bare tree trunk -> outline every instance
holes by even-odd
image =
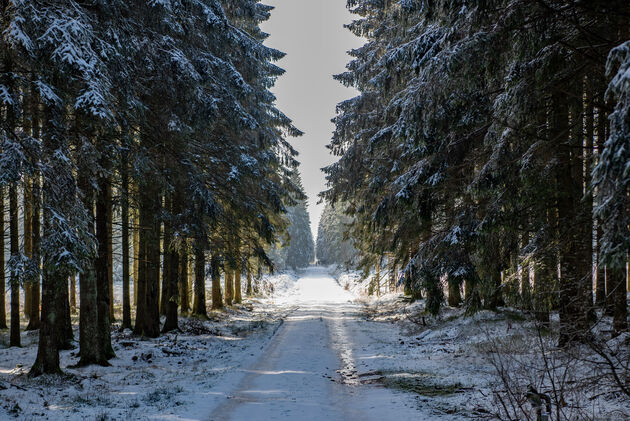
[[[106,194],[106,205],[105,212],[106,210],[107,232],[107,275],[109,315],[109,324],[115,322],[114,300],[113,277],[113,209],[112,188],[111,179],[108,179]]]
[[[31,235],[31,253],[33,262],[39,270],[41,267],[41,235],[40,231],[41,203],[41,190],[40,173],[36,170],[32,180],[30,200],[32,205],[31,216],[31,225],[30,229]],[[30,287],[30,302],[29,321],[26,330],[35,330],[40,328],[40,283],[41,275],[38,273],[36,277],[32,281]],[[40,135],[39,108],[39,100],[37,88],[33,85],[31,89],[31,129],[32,137],[38,139]]]
[[[456,279],[452,279],[449,276],[448,283],[448,305],[452,307],[456,307],[460,306],[462,301],[460,289],[460,283]]]
[[[251,297],[253,294],[252,277],[253,279],[251,267],[247,264],[247,279],[246,292],[246,296]]]
[[[95,268],[96,256],[93,256],[89,264],[85,266],[79,276],[80,291],[79,289],[80,306],[79,319],[80,317],[79,329],[80,360],[77,365],[84,366],[95,364],[105,366],[109,365],[100,344],[99,336],[98,313],[98,298],[97,277]],[[83,193],[83,202],[88,214],[88,233],[93,236],[95,235],[94,221],[95,217],[94,212],[94,192],[90,178],[86,168],[79,169],[79,185]]]
[[[205,294],[205,255],[201,241],[197,240],[197,244],[195,246],[195,270],[194,293],[193,314],[198,316],[207,317]]]
[[[70,277],[70,310],[72,314],[76,314],[77,309],[76,294],[76,274],[72,274]]]
[[[0,329],[7,329],[6,310],[6,301],[5,295],[6,288],[5,269],[5,252],[4,254],[5,246],[5,207],[4,186],[0,185],[0,291],[3,293],[0,293]]]
[[[390,292],[392,292],[396,290],[397,272],[397,267],[396,263],[393,263],[391,268],[390,281]],[[391,259],[392,259],[393,262],[393,256]]]
[[[160,332],[159,307],[159,282],[160,260],[160,196],[157,187],[149,183],[143,187],[140,199],[140,223],[142,228],[140,236],[140,247],[141,253],[140,257],[138,299],[138,310],[134,332],[148,337],[158,337]]]
[[[596,306],[602,308],[606,306],[606,269],[602,259],[601,246],[601,241],[603,234],[602,226],[603,222],[598,219],[597,222],[597,262],[596,277],[595,300]],[[606,124],[607,117],[602,109],[598,107],[597,112],[597,120],[596,129],[597,141],[596,145],[599,157],[603,151],[606,138]],[[603,99],[603,93],[599,93],[598,97],[601,102]],[[602,198],[598,194],[597,202],[601,202]]]
[[[140,258],[139,223],[139,217],[137,209],[133,214],[133,230],[132,234],[133,252],[133,279],[134,291],[133,300],[134,306],[138,306],[138,299],[137,301],[138,291],[139,268]]]
[[[234,273],[234,298],[233,303],[238,304],[242,303],[242,296],[241,273],[241,257],[238,252],[235,259],[236,265]]]
[[[187,272],[187,293],[189,301],[189,306],[192,312],[192,307],[194,300],[194,291],[193,287],[194,271],[194,249],[193,253],[189,254],[187,261],[188,265]]]
[[[186,314],[190,312],[190,305],[188,291],[188,252],[185,245],[184,248],[180,251],[179,274],[179,288],[180,310],[180,314]]]
[[[178,270],[180,257],[178,251],[171,247],[165,254],[165,258],[169,258],[168,272],[164,273],[164,275],[168,280],[167,286],[166,315],[165,323],[162,331],[167,332],[178,329]]]
[[[161,227],[160,215],[161,201],[159,192],[155,191],[152,195],[153,215],[150,241],[147,243],[148,255],[149,259],[148,266],[150,270],[147,285],[147,294],[146,298],[147,308],[145,326],[145,335],[149,337],[158,337],[160,332],[159,297],[160,261],[161,252],[160,247],[160,225]]]
[[[376,293],[377,297],[380,297],[380,256],[376,265],[375,283],[376,285]]]
[[[233,285],[233,272],[227,263],[225,266],[225,305],[231,306],[233,302],[233,294],[234,290]]]
[[[30,177],[26,176],[25,175],[23,183],[24,186],[23,191],[23,244],[24,255],[30,259],[32,256],[32,235],[31,231],[32,223],[32,189]],[[23,286],[24,292],[24,315],[30,319],[31,303],[32,296],[31,289],[31,282],[29,279],[28,282],[24,282]],[[29,132],[29,128],[25,127],[25,131]]]
[[[164,254],[162,304],[164,308],[164,313],[166,317],[162,332],[168,332],[178,329],[178,286],[179,264],[180,258],[179,253],[172,243],[172,230],[171,221],[165,221],[164,226]],[[174,201],[172,196],[167,194],[165,198],[165,205],[169,212],[173,215],[179,212],[180,201],[177,195]]]
[[[171,265],[171,261],[169,253],[173,245],[172,244],[173,239],[172,228],[169,221],[165,221],[163,228],[163,250],[161,286],[160,301],[160,315],[166,315],[167,313],[168,302],[172,294],[169,289]],[[170,197],[165,198],[165,207],[170,211],[172,207]]]
[[[115,354],[111,344],[110,322],[111,310],[110,281],[109,283],[111,240],[110,236],[111,210],[111,181],[108,174],[98,177],[98,188],[96,200],[96,237],[98,244],[97,256],[95,262],[97,294],[98,322],[98,332],[99,342],[102,352],[106,359],[114,358]],[[105,170],[109,170],[109,157],[103,157],[101,165]]]
[[[67,281],[68,275],[64,269],[58,267],[52,260],[50,256],[44,255],[42,286],[42,297],[41,326],[39,332],[38,350],[36,360],[30,371],[28,376],[37,376],[43,374],[57,374],[61,373],[59,358],[59,336],[63,334],[59,330],[61,326],[59,320],[63,318],[60,313],[64,308],[63,291],[64,287],[67,293]],[[44,184],[44,212],[43,216],[44,224],[44,234],[51,229],[50,224],[51,216],[46,205],[51,201],[51,187]]]
[[[41,198],[40,177],[38,172],[33,179],[32,190],[32,199],[33,209],[31,233],[32,233],[32,258],[39,270],[41,267],[41,235],[40,228]],[[33,281],[30,288],[31,296],[31,308],[29,322],[26,330],[35,330],[40,328],[40,282],[41,276],[39,272]]]
[[[57,331],[58,324],[56,320],[60,315],[56,312],[64,305],[60,301],[60,296],[59,289],[63,286],[67,279],[67,274],[60,270],[54,270],[54,266],[44,264],[44,273],[42,279],[42,297],[41,326],[39,332],[39,340],[36,360],[29,372],[29,376],[34,377],[43,374],[61,374],[59,354]]]
[[[138,262],[137,275],[134,281],[136,287],[135,288],[134,293],[136,296],[136,314],[134,330],[134,334],[138,335],[142,335],[145,315],[146,311],[146,284],[147,280],[146,261],[148,260],[146,246],[147,237],[143,232],[149,228],[142,225],[138,214],[138,219],[136,225],[138,231],[137,248],[133,251],[137,250],[137,257],[136,262]],[[138,213],[139,215],[141,213],[139,208]],[[139,207],[143,207],[141,203]]]
[[[59,288],[60,297],[59,298],[61,318],[57,319],[59,324],[58,331],[59,349],[64,350],[74,349],[72,342],[74,338],[71,321],[69,297],[69,287],[68,283],[69,275],[66,275],[63,281],[63,286]]]
[[[580,341],[588,326],[584,287],[587,276],[590,271],[582,261],[583,253],[583,217],[580,213],[580,203],[582,195],[582,162],[578,160],[573,146],[579,140],[581,145],[582,137],[569,132],[569,110],[575,118],[579,113],[575,104],[569,109],[566,99],[558,94],[554,96],[551,139],[558,144],[557,185],[557,201],[560,253],[560,263],[561,273],[559,285],[559,291],[560,305],[559,309],[560,321],[560,330],[559,347],[572,342]],[[576,149],[581,152],[581,147]]]
[[[10,274],[11,305],[10,346],[21,346],[20,331],[20,311],[19,306],[20,290],[18,274],[13,269]],[[10,251],[12,259],[18,259],[20,254],[19,247],[18,214],[18,196],[16,183],[11,183],[9,187],[10,239]]]
[[[584,225],[583,251],[585,264],[588,265],[584,288],[585,300],[588,306],[587,313],[590,324],[594,322],[596,317],[594,305],[594,298],[593,287],[594,273],[593,268],[596,263],[593,258],[594,253],[593,242],[593,234],[595,225],[595,221],[593,215],[593,204],[594,196],[591,188],[592,182],[592,178],[591,174],[594,166],[593,149],[594,145],[594,127],[593,82],[589,78],[585,78],[584,85],[585,96],[584,107],[583,154],[583,184],[584,198],[583,203]]]
[[[212,310],[223,309],[223,304],[221,288],[220,260],[217,255],[212,255],[211,262],[212,289]]]
[[[50,253],[55,253],[51,250],[45,250],[43,258],[42,295],[41,324],[39,331],[39,340],[36,360],[29,372],[29,376],[37,376],[43,374],[56,374],[61,373],[59,361],[59,339],[60,334],[58,321],[61,317],[59,311],[63,309],[62,288],[67,288],[67,281],[68,273],[62,268],[58,266]],[[55,192],[50,180],[44,179],[43,194],[43,206],[44,236],[51,235],[53,229],[51,225],[52,218],[50,212],[59,203],[59,198],[55,196]],[[59,147],[59,140],[53,124],[46,123],[48,128],[42,137],[43,156],[51,157]],[[44,121],[50,122],[60,119],[61,110],[49,106]]]
[[[128,150],[123,150],[121,158],[121,236],[122,258],[122,287],[123,291],[122,304],[123,315],[122,318],[121,330],[127,329],[131,329],[131,314],[130,291],[129,241],[129,175]]]
[[[530,273],[530,268],[523,258],[521,258],[520,279],[521,301],[521,305],[523,309],[530,310],[531,308],[531,296]],[[521,240],[521,251],[525,249],[529,242],[529,234],[526,230],[522,235]]]

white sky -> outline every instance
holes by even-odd
[[[305,135],[291,142],[300,153],[300,170],[306,192],[309,197],[309,209],[313,238],[317,233],[317,225],[324,206],[317,204],[317,194],[325,188],[325,178],[320,169],[336,160],[325,147],[330,141],[334,126],[330,120],[334,117],[336,104],[357,94],[354,90],[346,88],[332,78],[333,74],[341,73],[350,59],[346,52],[362,45],[362,41],[342,26],[354,19],[346,7],[346,0],[268,0],[263,3],[277,7],[271,13],[271,18],[260,27],[270,35],[265,44],[288,54],[277,64],[288,72],[278,80],[273,90],[277,98],[278,108],[291,118],[295,124]]]

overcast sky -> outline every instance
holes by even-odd
[[[335,161],[324,146],[329,143],[334,127],[330,120],[334,117],[336,104],[357,94],[354,90],[346,88],[333,79],[331,75],[343,72],[346,64],[350,59],[346,51],[361,46],[361,41],[342,26],[352,21],[353,17],[345,8],[346,0],[265,0],[265,4],[275,6],[270,20],[262,25],[262,29],[270,35],[267,45],[287,53],[287,57],[276,63],[288,72],[278,80],[273,92],[277,97],[277,106],[293,120],[296,126],[306,134],[291,142],[300,153],[300,170],[306,192],[309,197],[309,210],[313,235],[316,236],[317,226],[323,205],[317,205],[318,199],[317,194],[325,188],[325,178],[320,169]]]

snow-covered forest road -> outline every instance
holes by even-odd
[[[218,406],[211,415],[210,420],[285,419],[316,420],[380,420],[389,418],[392,414],[413,416],[418,420],[419,409],[410,404],[409,397],[386,388],[363,385],[359,381],[356,368],[362,360],[383,357],[377,352],[373,352],[363,333],[369,327],[361,317],[360,306],[349,301],[354,297],[345,290],[322,268],[309,268],[300,278],[295,286],[281,301],[289,305],[297,305],[297,309],[290,314],[257,360],[251,367],[244,369],[244,377],[225,403]]]
[[[31,378],[27,374],[37,350],[37,332],[22,333],[23,348],[0,348],[0,419],[85,420],[327,420],[382,420],[387,419],[446,420],[479,419],[475,410],[483,401],[476,391],[488,382],[492,368],[468,342],[480,343],[486,338],[474,318],[459,318],[460,310],[450,310],[449,317],[456,316],[452,322],[432,320],[427,327],[401,315],[406,309],[415,314],[422,311],[422,302],[406,303],[399,293],[384,294],[379,298],[367,297],[349,283],[347,274],[334,279],[327,268],[313,267],[298,273],[289,272],[266,276],[258,284],[259,294],[244,303],[211,313],[208,321],[186,316],[180,319],[179,330],[153,338],[138,337],[129,330],[119,331],[118,325],[112,326],[112,342],[116,356],[107,368],[96,365],[77,367],[77,349],[62,351],[60,365],[66,375]],[[478,320],[495,320],[496,329],[503,331],[502,316],[487,312],[479,315]],[[114,296],[120,297],[120,287],[116,285]],[[75,338],[79,334],[75,316]]]

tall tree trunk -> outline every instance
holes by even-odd
[[[205,255],[202,241],[197,240],[195,246],[195,268],[194,293],[193,312],[196,316],[207,317],[205,294]]]
[[[233,302],[234,287],[233,280],[233,272],[229,264],[226,263],[225,268],[225,305],[231,306]]]
[[[174,248],[169,248],[167,252],[165,252],[165,258],[169,258],[168,272],[165,272],[164,275],[168,281],[166,288],[167,299],[166,304],[166,317],[162,332],[167,332],[178,329],[178,270],[180,257],[178,251]]]
[[[550,323],[550,293],[549,288],[554,282],[554,266],[549,267],[549,262],[545,263],[542,263],[540,268],[536,268],[534,271],[533,300],[533,308],[536,321],[546,328],[548,328]]]
[[[6,298],[5,290],[6,292],[5,265],[5,252],[4,254],[5,246],[5,205],[4,186],[0,185],[0,292],[0,329],[7,329],[6,310]]]
[[[19,306],[20,290],[18,273],[14,270],[11,270],[10,277],[11,301],[10,346],[21,346],[20,331],[20,310]],[[18,196],[16,183],[11,183],[9,187],[10,239],[10,251],[12,259],[18,259],[20,255],[19,246],[18,215]]]
[[[137,250],[137,256],[136,261],[138,265],[136,278],[134,281],[135,286],[134,291],[136,298],[136,315],[134,329],[134,334],[139,335],[143,334],[145,314],[146,312],[146,301],[147,277],[146,262],[148,258],[146,245],[147,237],[144,231],[150,228],[144,226],[140,220],[140,216],[142,207],[142,203],[140,203],[140,209],[138,209],[138,218],[135,225],[138,232],[137,247],[134,252]]]
[[[123,290],[122,305],[123,314],[122,319],[121,330],[127,329],[131,329],[131,313],[130,290],[129,238],[129,173],[128,152],[126,149],[122,151],[120,175],[121,175],[121,236],[122,258],[122,288]]]
[[[140,261],[138,287],[138,309],[134,333],[148,337],[158,337],[160,332],[159,307],[159,283],[160,261],[160,197],[158,188],[153,184],[144,185],[140,197],[140,224],[142,228],[140,235]]]
[[[179,269],[178,271],[180,257],[178,251],[173,247],[169,247],[165,253],[165,259],[169,259],[168,271],[165,272],[163,276],[167,279],[166,292],[167,296],[166,305],[166,317],[162,332],[167,332],[178,329],[178,292],[179,288],[178,281]]]
[[[64,350],[74,349],[72,342],[74,338],[71,321],[69,294],[69,284],[68,286],[69,275],[67,275],[63,280],[63,284],[59,289],[59,300],[61,317],[57,319],[59,324],[58,331],[59,349]]]
[[[392,292],[396,290],[397,272],[397,266],[394,260],[394,259],[392,255],[391,259],[394,263],[392,264],[390,276],[390,292]]]
[[[452,277],[449,276],[448,281],[448,305],[452,307],[459,307],[462,301],[460,289],[460,282]]]
[[[140,235],[139,220],[139,213],[137,210],[133,212],[133,226],[132,231],[133,255],[133,281],[134,289],[133,300],[134,306],[138,306],[138,299],[137,301],[138,291],[139,270],[140,258],[140,240],[139,233]]]
[[[32,258],[32,235],[31,231],[32,223],[32,186],[30,177],[25,176],[23,182],[24,186],[23,191],[23,244],[24,255],[30,259]],[[31,303],[32,296],[31,289],[31,280],[30,280],[24,282],[23,286],[24,292],[24,315],[30,319]],[[30,128],[25,127],[25,131],[29,132]]]
[[[605,290],[604,311],[605,315],[609,316],[614,317],[615,307],[614,298],[612,294],[615,289],[614,285],[616,281],[614,277],[608,277],[608,267],[604,266],[605,274],[604,280],[605,286]],[[603,136],[603,140],[604,144],[609,137],[610,131],[608,120],[608,114],[605,112],[603,112],[604,119]],[[602,151],[605,149],[605,145],[602,144],[600,151]]]
[[[72,274],[70,277],[70,308],[71,314],[76,314],[77,307],[76,296],[76,274]]]
[[[583,228],[583,221],[580,214],[580,207],[582,187],[582,162],[576,158],[575,142],[578,137],[569,131],[569,109],[566,98],[554,95],[553,106],[552,129],[550,139],[558,145],[557,183],[558,189],[557,193],[558,227],[558,243],[560,247],[560,264],[559,301],[560,329],[559,345],[563,346],[571,342],[580,341],[587,328],[587,313],[584,290],[587,269],[581,259],[583,255],[582,248],[584,235],[580,232]],[[577,114],[576,107],[572,107],[573,116]],[[581,147],[576,151],[582,151]],[[579,137],[580,143],[583,138]]]
[[[31,196],[32,209],[31,226],[31,247],[32,259],[37,269],[41,269],[41,234],[40,230],[41,204],[41,184],[39,171],[35,171],[32,181]],[[31,309],[29,313],[29,321],[26,330],[35,330],[40,328],[40,282],[41,276],[38,270],[37,276],[32,281],[30,287],[30,293],[31,297],[30,301]],[[39,108],[39,98],[37,93],[37,89],[34,84],[31,89],[31,123],[32,137],[38,139],[40,135]]]
[[[592,184],[592,172],[594,165],[594,104],[593,82],[590,77],[585,79],[584,127],[583,156],[584,166],[583,170],[584,176],[584,210],[586,227],[584,240],[585,248],[585,258],[590,264],[590,282],[587,281],[586,301],[589,303],[589,320],[595,316],[593,305],[594,305],[593,280],[594,276],[593,269],[597,262],[593,260],[594,253],[593,240],[594,229],[596,225],[593,216],[593,206],[594,196],[591,188]]]
[[[190,307],[188,291],[188,254],[187,247],[185,244],[180,252],[179,273],[179,288],[180,310],[181,314],[186,314],[190,312]]]
[[[376,264],[375,283],[376,296],[380,298],[380,265],[380,256]]]
[[[530,268],[524,258],[521,258],[520,277],[521,303],[522,308],[527,310],[531,310],[531,296],[530,273]],[[522,252],[527,246],[529,242],[529,233],[526,231],[524,231],[521,237],[521,246],[520,248]]]
[[[252,273],[252,269],[250,265],[249,265],[247,261],[246,265],[247,275],[246,296],[250,297],[253,295],[253,291],[252,278],[253,278]]]
[[[597,262],[596,277],[595,300],[596,306],[602,308],[606,306],[606,269],[603,260],[601,250],[601,239],[603,235],[602,224],[604,223],[599,219],[596,221],[597,225],[597,232],[596,236],[597,240]],[[604,145],[606,140],[606,122],[607,118],[604,112],[601,108],[597,108],[597,114],[596,135],[597,139],[596,144],[598,158],[600,157],[604,149]],[[598,99],[603,102],[603,94],[599,94]],[[598,195],[597,200],[601,203],[601,195]]]
[[[58,324],[56,320],[59,316],[58,311],[62,308],[63,304],[60,299],[61,295],[59,291],[67,280],[67,274],[63,271],[49,264],[44,264],[44,271],[42,279],[42,295],[41,326],[39,332],[39,339],[37,355],[35,363],[30,369],[29,376],[37,376],[43,374],[57,374],[61,373],[59,357],[58,338]]]
[[[495,266],[493,270],[490,271],[489,278],[489,290],[487,295],[484,300],[484,307],[487,309],[495,310],[499,307],[505,304],[502,292],[502,281],[501,272],[496,264],[490,266]]]
[[[115,354],[111,345],[110,321],[111,309],[110,304],[111,300],[110,293],[109,277],[110,269],[109,270],[110,260],[109,256],[110,250],[110,225],[111,203],[111,182],[109,174],[105,174],[98,177],[97,183],[98,187],[96,198],[96,227],[97,255],[95,261],[97,296],[98,321],[97,323],[99,342],[103,355],[108,359],[113,358]],[[109,171],[109,157],[103,156],[101,159],[101,166],[105,171]]]
[[[238,304],[242,303],[242,296],[241,273],[241,257],[238,251],[235,259],[236,265],[234,273],[234,298],[233,303]]]
[[[108,323],[112,324],[115,320],[114,303],[113,274],[113,208],[112,187],[111,180],[108,180],[106,194],[106,209],[105,207],[107,226],[107,275],[109,315]]]
[[[589,141],[586,132],[593,129],[585,119],[585,114],[592,113],[592,109],[584,100],[584,95],[587,91],[584,79],[576,87],[581,97],[571,103],[571,124],[570,137],[572,180],[573,197],[575,201],[576,219],[574,232],[578,257],[576,270],[578,278],[578,305],[582,307],[579,315],[581,328],[587,329],[590,321],[594,321],[596,317],[593,306],[593,250],[592,246],[593,226],[592,196],[588,193],[591,182],[591,166],[592,133]]]
[[[58,320],[63,319],[64,299],[63,289],[67,289],[67,283],[68,273],[57,265],[50,255],[44,255],[42,285],[41,326],[39,330],[39,340],[36,360],[30,371],[28,376],[37,376],[41,374],[57,374],[61,373],[59,358],[59,337],[64,334],[59,331],[61,324]],[[50,182],[44,182],[44,212],[43,216],[44,224],[44,234],[48,236],[51,229],[50,222],[52,218],[48,210],[54,205],[51,191],[53,187],[46,185]]]
[[[28,376],[37,376],[41,374],[56,374],[61,373],[59,358],[59,337],[63,335],[59,330],[61,326],[58,320],[63,319],[62,313],[65,307],[63,289],[67,289],[67,280],[68,274],[53,261],[49,256],[45,256],[43,268],[42,287],[41,325],[39,331],[39,340],[36,360],[30,371]],[[47,207],[44,207],[44,231],[51,231],[50,225],[51,215],[46,211]],[[45,203],[49,202],[50,193],[44,193],[44,199]],[[51,188],[45,186],[45,192]]]
[[[194,251],[191,256],[190,253],[187,260],[188,264],[187,275],[187,292],[189,300],[189,305],[191,310],[194,299],[193,281],[194,277]]]
[[[162,282],[160,294],[160,315],[164,317],[167,313],[168,302],[172,293],[169,289],[171,264],[171,260],[169,255],[173,239],[172,229],[169,221],[165,221],[163,229],[163,245],[162,274],[161,278]],[[172,207],[170,203],[172,202],[168,196],[165,201],[165,207],[170,211]]]
[[[41,269],[41,234],[40,230],[41,226],[40,222],[41,204],[41,193],[39,172],[33,179],[32,188],[32,225],[31,229],[32,239],[32,259],[37,268]],[[31,306],[29,322],[27,326],[26,330],[36,330],[40,328],[40,282],[41,276],[39,271],[32,282],[30,290],[31,296],[30,302]]]
[[[59,338],[60,334],[58,320],[62,318],[60,312],[64,307],[62,289],[67,287],[67,281],[68,273],[64,268],[59,266],[55,254],[58,250],[45,249],[43,252],[41,324],[39,331],[39,340],[36,360],[29,372],[29,376],[37,376],[43,374],[57,374],[61,372],[59,361]],[[54,121],[61,121],[61,110],[52,106],[47,108],[46,116],[43,120],[47,127],[42,137],[42,155],[49,164],[52,160],[53,172],[55,169],[55,163],[52,159],[61,146],[62,136],[58,133]],[[55,235],[54,228],[51,223],[52,219],[51,211],[60,205],[61,199],[57,193],[50,177],[43,177],[44,182],[43,189],[43,205],[44,237]]]
[[[95,268],[96,262],[96,256],[92,256],[90,263],[85,266],[79,276],[79,303],[80,307],[79,318],[79,334],[80,360],[77,365],[84,366],[95,364],[105,366],[109,365],[99,339],[98,310],[98,299],[97,276]],[[95,231],[94,222],[95,218],[94,211],[94,191],[87,168],[80,168],[79,173],[79,186],[83,194],[83,200],[84,206],[88,214],[88,233],[95,237]]]
[[[617,335],[628,330],[628,324],[627,320],[628,316],[626,286],[626,277],[625,268],[621,267],[616,268],[610,267],[609,270],[609,285],[611,288],[608,298],[612,303],[613,311],[613,329],[615,334]]]
[[[172,231],[171,221],[165,221],[164,226],[164,262],[163,279],[166,283],[163,283],[163,303],[164,313],[166,317],[162,332],[168,332],[178,329],[178,321],[179,287],[178,283],[180,258],[178,250],[174,246],[171,241],[173,236]],[[180,213],[181,201],[176,194],[175,199],[170,195],[165,196],[165,206],[172,215]]]
[[[160,218],[161,204],[160,193],[156,190],[152,196],[153,212],[152,227],[150,240],[147,244],[148,251],[150,272],[150,277],[147,284],[147,319],[145,323],[145,335],[149,337],[158,337],[160,332],[159,298],[160,262],[161,255],[160,242],[161,216]]]
[[[220,260],[217,256],[213,254],[211,260],[211,266],[212,288],[212,310],[223,309],[223,304],[221,288],[221,278],[220,269],[221,267]]]

